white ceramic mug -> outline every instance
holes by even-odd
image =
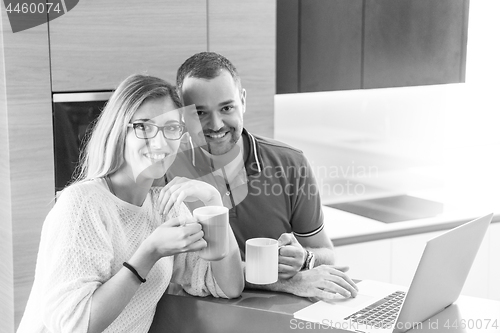
[[[278,241],[270,238],[255,238],[246,240],[246,257],[245,262],[246,268],[245,267],[246,281],[253,284],[270,284],[276,282],[278,279]]]
[[[197,218],[202,227],[204,234],[204,238],[207,243],[207,247],[203,249],[199,252],[200,257],[206,260],[214,261],[222,259],[227,255],[229,248],[229,238],[228,240],[229,225],[228,208],[221,206],[206,206],[197,208],[193,212],[193,216]]]

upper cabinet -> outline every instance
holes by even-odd
[[[190,56],[200,51],[214,51],[222,54],[232,61],[238,70],[247,93],[247,105],[244,126],[256,134],[272,137],[274,125],[274,100],[276,80],[276,2],[267,0],[240,1],[224,0],[212,1],[208,0],[156,1],[149,0],[124,3],[120,0],[88,0],[79,2],[76,8],[49,23],[52,88],[53,92],[112,90],[126,77],[134,73],[145,73],[163,78],[174,84],[178,67]]]
[[[158,1],[147,0],[125,3],[120,0],[88,0],[79,2],[77,7],[61,17],[49,22],[52,83],[52,90],[57,92],[66,91],[89,91],[114,89],[126,77],[134,73],[145,73],[163,78],[174,84],[177,69],[188,56],[207,49],[207,9],[206,0],[192,0],[176,1],[172,0]]]
[[[468,0],[397,0],[375,0],[366,2],[366,7],[364,13],[364,38],[363,77],[362,88],[374,88],[408,86],[464,82],[468,23]]]
[[[302,1],[301,6],[300,47],[300,65],[299,69],[300,81],[300,91],[307,92],[331,90],[354,89],[359,89],[362,72],[362,21],[361,17],[363,0],[340,1],[322,0],[316,1]]]
[[[278,0],[277,21],[277,93],[289,93],[408,86],[464,82],[467,39],[469,0],[349,0]]]
[[[219,0],[215,1],[208,1],[208,13],[209,19],[208,30],[208,50],[223,54],[235,65],[241,77],[242,86],[246,91],[246,102],[245,127],[256,134],[272,137],[274,129],[274,97],[276,90],[276,2],[267,0],[236,1],[232,0]]]

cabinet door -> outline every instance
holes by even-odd
[[[366,1],[364,31],[364,41],[363,88],[376,88],[464,82],[465,78],[465,61],[468,20],[468,0],[442,0],[438,1],[430,0],[403,0],[399,1],[387,0]]]
[[[391,239],[386,240],[375,241],[335,247],[336,263],[341,266],[345,265],[350,267],[348,274],[351,278],[358,279],[368,279],[391,283]]]
[[[500,301],[500,223],[496,222],[491,224],[488,231],[489,235],[489,266],[488,293],[488,297],[495,300]]]
[[[442,232],[434,232],[394,238],[392,240],[391,260],[392,264],[391,281],[396,284],[409,287],[420,260],[427,241],[441,233]]]
[[[243,87],[247,93],[245,120],[245,127],[256,134],[272,137],[274,126],[274,100],[276,81],[276,68],[275,64],[276,52],[276,1],[263,0],[243,1],[220,0],[208,2],[208,50],[222,54],[228,58],[236,67],[241,77]]]
[[[472,265],[461,293],[465,295],[484,298],[489,298],[488,291],[488,286],[491,276],[489,266],[489,257],[490,239],[489,235],[490,231],[489,229],[485,236]]]
[[[299,92],[308,92],[353,89],[361,89],[362,37],[363,1],[359,0],[342,1],[322,0],[302,0],[300,10],[299,57],[300,61],[299,70]]]
[[[299,28],[299,4],[299,0],[277,0],[277,16],[276,29],[277,33],[276,44],[276,94],[295,93],[299,92]]]
[[[81,0],[76,7],[63,16],[49,22],[52,77],[52,91],[81,91],[114,89],[119,82],[129,75],[135,73],[145,73],[163,78],[174,84],[177,69],[185,59],[194,53],[207,49],[207,36],[206,0],[194,0],[176,1],[172,0],[158,1],[146,0],[142,1],[124,2],[120,0]]]

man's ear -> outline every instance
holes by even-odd
[[[241,93],[241,100],[243,108],[243,113],[245,113],[246,109],[246,90],[242,88]]]

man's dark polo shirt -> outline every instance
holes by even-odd
[[[246,156],[244,163],[248,182],[237,187],[230,187],[222,181],[217,184],[209,180],[207,181],[219,189],[225,205],[230,209],[230,223],[241,251],[243,255],[247,238],[266,237],[277,239],[281,234],[293,232],[297,236],[306,237],[314,235],[323,230],[323,215],[317,185],[311,167],[301,151],[274,140],[253,135],[244,129],[242,135],[245,144]],[[177,176],[202,179],[215,179],[210,175],[212,171],[211,163],[199,148],[195,148],[179,153],[174,164],[168,171],[167,180]],[[242,198],[241,193],[247,193]]]

